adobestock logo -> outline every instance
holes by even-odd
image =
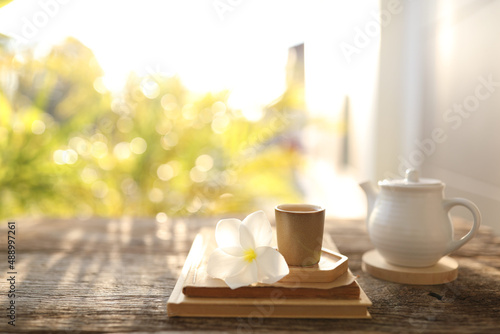
[[[235,10],[235,8],[239,6],[242,2],[242,0],[214,0],[212,4],[220,19],[220,20],[224,20],[227,12],[231,12]]]
[[[355,33],[352,39],[353,43],[348,43],[344,41],[339,44],[339,46],[346,61],[350,64],[354,55],[358,55],[375,40],[380,36],[382,27],[388,26],[391,22],[394,15],[400,14],[403,10],[400,0],[393,0],[388,2],[387,9],[380,9],[380,11],[373,11],[369,14],[373,19],[365,23],[365,24],[362,30],[358,25],[353,29]]]
[[[21,18],[22,24],[20,35],[19,34],[11,33],[9,35],[17,39],[17,43],[26,43],[30,40],[37,36],[41,29],[45,28],[49,23],[51,19],[57,16],[60,10],[61,5],[67,4],[71,0],[39,0],[38,3],[39,9],[35,12],[29,17],[24,16]]]
[[[462,103],[454,104],[452,108],[447,109],[443,115],[443,120],[447,123],[451,123],[451,128],[455,130],[461,126],[463,121],[471,116],[471,113],[475,112],[479,107],[481,101],[488,99],[495,91],[496,87],[500,87],[500,82],[494,82],[491,73],[486,80],[484,77],[478,77],[479,84],[475,87],[474,93],[465,98]]]
[[[492,73],[486,78],[482,76],[478,78],[479,83],[475,86],[474,93],[465,97],[461,103],[454,103],[452,108],[449,108],[443,113],[442,118],[445,124],[449,124],[452,130],[457,130],[463,124],[463,120],[469,118],[473,112],[477,111],[481,103],[491,97],[492,95],[500,85],[500,81],[494,81]],[[398,158],[399,162],[398,171],[399,175],[405,175],[406,168],[418,168],[424,163],[425,159],[435,153],[438,145],[445,142],[448,138],[445,130],[440,127],[436,127],[431,132],[431,136],[420,141],[416,139],[415,144],[417,148],[411,151],[407,158],[400,155]]]

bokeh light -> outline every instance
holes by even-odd
[[[229,118],[224,112],[220,112],[215,115],[212,121],[212,125],[211,126],[213,131],[218,134],[221,134],[225,132],[230,123],[230,119]]]
[[[32,124],[31,129],[34,134],[40,135],[44,133],[46,128],[45,124],[43,121],[39,120],[35,120]]]
[[[78,154],[72,149],[69,149],[65,150],[56,150],[53,155],[53,159],[56,164],[61,165],[68,164],[70,165],[75,163],[78,159]]]
[[[80,174],[81,179],[86,183],[91,184],[97,180],[98,179],[98,175],[97,171],[93,168],[87,166],[85,167],[84,167]]]
[[[167,181],[171,179],[175,175],[174,170],[169,164],[163,164],[158,167],[157,172],[158,178],[164,181]]]
[[[213,166],[214,162],[213,158],[209,155],[205,154],[201,155],[196,159],[196,167],[200,170],[205,172],[210,170]]]
[[[207,176],[207,172],[201,169],[197,166],[196,166],[191,169],[189,174],[192,181],[198,183],[204,182],[206,180]]]
[[[121,142],[117,144],[116,144],[113,150],[113,154],[120,160],[124,160],[129,158],[131,155],[130,144],[127,142]]]
[[[187,211],[191,213],[195,213],[199,211],[202,207],[203,203],[199,197],[195,197],[191,203],[187,206]]]
[[[162,201],[164,197],[163,191],[161,189],[157,188],[154,188],[150,190],[148,196],[151,201],[155,203],[158,203]]]
[[[155,218],[158,223],[166,223],[168,221],[168,217],[166,213],[162,212],[158,212],[160,213],[157,213]]]
[[[108,147],[106,143],[101,141],[97,141],[93,143],[91,149],[91,153],[95,158],[100,159],[105,157],[108,153]]]
[[[177,134],[174,132],[170,132],[161,138],[161,145],[165,150],[169,150],[178,144],[179,139]]]
[[[143,138],[139,137],[135,137],[130,143],[130,151],[136,154],[142,154],[146,151],[147,147],[147,143],[146,142]]]
[[[154,80],[147,78],[141,82],[141,89],[143,93],[146,97],[150,99],[154,99],[158,96],[160,92],[160,87]]]
[[[68,145],[73,149],[79,154],[83,156],[89,156],[91,153],[91,149],[92,147],[88,141],[80,137],[76,136],[70,139]]]

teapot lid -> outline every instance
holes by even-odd
[[[406,170],[405,177],[404,179],[399,179],[378,181],[380,186],[400,187],[421,188],[426,187],[430,187],[443,186],[443,184],[440,180],[427,178],[419,178],[419,174],[417,170],[411,168]]]

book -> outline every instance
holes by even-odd
[[[167,312],[169,317],[258,317],[281,318],[371,318],[367,308],[372,305],[370,300],[355,280],[346,286],[353,284],[359,291],[359,297],[355,299],[325,298],[320,298],[312,296],[305,296],[294,298],[284,295],[283,289],[275,288],[269,291],[269,296],[254,298],[228,297],[198,297],[188,296],[183,293],[184,286],[189,286],[186,281],[194,263],[198,263],[201,254],[207,249],[207,242],[210,242],[210,234],[215,232],[204,230],[197,235],[190,250],[181,274],[167,302]],[[325,244],[334,249],[334,242],[325,234]],[[247,287],[251,290],[256,287]],[[348,274],[352,275],[349,270]]]

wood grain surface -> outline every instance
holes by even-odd
[[[167,318],[166,303],[180,272],[194,237],[202,226],[214,226],[218,219],[214,218],[173,219],[161,224],[151,219],[128,218],[76,220],[39,220],[24,218],[16,221],[16,327],[9,326],[7,316],[9,283],[7,279],[7,223],[2,222],[0,229],[0,307],[4,313],[0,317],[0,333],[44,332],[59,333],[82,332],[86,333],[199,331],[251,333],[256,332],[330,332],[455,333],[500,333],[500,238],[485,227],[481,227],[479,235],[465,246],[452,255],[459,263],[459,276],[454,282],[436,286],[415,286],[386,282],[372,277],[361,271],[361,255],[372,247],[362,221],[326,221],[326,228],[341,252],[349,257],[349,267],[374,304],[369,310],[373,318],[368,320],[266,319],[257,314],[251,318]],[[458,221],[457,235],[465,233],[469,225]]]

